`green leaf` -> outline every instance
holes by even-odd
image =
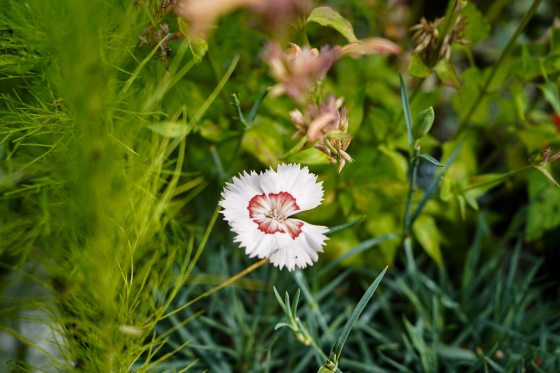
[[[435,261],[438,266],[442,266],[443,262],[440,247],[440,233],[434,220],[432,217],[425,215],[420,215],[413,225],[413,230],[417,240],[429,256]]]
[[[526,122],[527,120],[525,114],[527,110],[529,100],[527,96],[524,91],[524,85],[519,82],[512,82],[509,88],[510,94],[513,99],[516,111],[517,118],[522,122]]]
[[[550,182],[558,188],[560,189],[560,184],[556,181],[554,177],[551,173],[549,169],[542,165],[535,166],[535,168],[539,170]]]
[[[430,163],[438,167],[443,167],[443,166],[440,162],[430,155],[428,154],[418,154],[419,157],[424,159]]]
[[[300,163],[308,165],[314,165],[329,164],[329,160],[327,155],[317,149],[313,148],[309,148],[304,150],[303,150],[291,155],[291,156],[287,157],[286,162],[290,163],[294,162],[295,163]]]
[[[445,84],[458,89],[461,85],[459,78],[453,66],[449,61],[443,59],[439,62],[438,62],[434,68],[434,70],[441,81]]]
[[[473,351],[459,347],[453,346],[449,346],[441,344],[436,344],[436,350],[437,354],[442,358],[454,361],[466,361],[470,362],[475,363],[478,359],[477,355]]]
[[[207,41],[203,38],[195,36],[189,31],[189,27],[185,20],[179,17],[177,19],[179,28],[182,34],[185,35],[190,50],[197,63],[200,63],[208,50],[208,46]]]
[[[344,224],[329,228],[329,230],[327,234],[330,234],[339,231],[343,230],[363,221],[365,217],[365,215],[362,216],[350,222]]]
[[[330,27],[333,28],[343,35],[349,42],[356,42],[358,39],[355,34],[351,23],[336,11],[329,7],[321,6],[312,10],[307,19],[306,23],[314,22],[326,27]]]
[[[332,349],[331,350],[331,356],[335,356],[337,362],[339,361],[343,348],[347,338],[358,319],[370,300],[382,279],[386,272],[388,267],[387,266],[377,277],[372,283],[366,291],[354,309],[350,317],[344,327],[340,332]]]
[[[262,163],[265,165],[273,165],[277,163],[280,155],[283,154],[283,145],[281,140],[281,129],[278,123],[268,118],[264,117],[258,116],[250,127],[246,132],[242,140],[242,145],[244,150],[250,153]]]
[[[556,26],[552,26],[554,27],[551,27],[550,48],[550,52],[552,53],[556,53],[560,52],[560,27]]]
[[[247,117],[247,123],[250,124],[254,121],[257,112],[260,106],[267,95],[269,91],[268,87],[261,94],[257,100],[253,105]]]
[[[415,140],[421,139],[423,137],[428,134],[433,124],[435,117],[433,107],[430,107],[420,112],[416,117],[413,127],[413,136]]]
[[[428,77],[431,73],[430,68],[425,64],[420,55],[416,54],[413,54],[410,60],[408,67],[408,74],[415,77],[422,78]]]
[[[276,298],[279,304],[284,312],[287,313],[287,307],[283,300],[282,299],[280,295],[275,287],[273,287],[273,290]]]
[[[406,127],[407,128],[408,142],[409,147],[412,148],[413,144],[412,120],[411,115],[407,89],[404,83],[402,76],[399,73],[400,85],[401,97]]]
[[[199,132],[201,136],[210,141],[215,142],[220,142],[233,137],[237,135],[237,133],[231,130],[223,128],[223,127],[209,120],[202,122],[199,127]]]
[[[525,80],[529,80],[533,79],[538,76],[540,76],[542,72],[541,67],[539,62],[539,58],[531,54],[527,45],[521,45],[521,56],[516,63],[515,74],[519,76]]]
[[[554,229],[560,225],[560,214],[557,212],[560,211],[560,189],[551,186],[546,177],[543,177],[541,173],[533,171],[528,174],[528,184],[529,204],[527,216],[527,223],[525,232],[527,240],[533,240],[541,237],[544,232]]]
[[[172,138],[182,138],[188,135],[192,127],[184,123],[178,122],[168,121],[157,123],[148,126],[149,129],[165,137]]]
[[[468,40],[474,44],[479,42],[487,38],[490,32],[490,26],[488,22],[483,15],[476,7],[472,2],[468,2],[461,11],[461,14],[467,18],[467,25],[464,31],[464,39]]]
[[[291,324],[283,322],[282,322],[275,324],[274,331],[275,331],[283,327],[287,327],[293,330],[293,328]]]
[[[539,60],[541,62],[542,62],[540,66],[544,70],[543,74],[552,75],[557,73],[560,72],[560,53],[556,52],[555,54],[551,54]]]
[[[365,251],[377,246],[385,241],[391,240],[395,240],[399,236],[394,233],[390,233],[384,235],[366,240],[360,243],[328,263],[329,264],[320,271],[320,275],[325,273],[334,268],[344,261]]]
[[[294,299],[291,306],[291,312],[294,318],[297,312],[297,308],[299,301],[301,291],[298,288]]]
[[[307,142],[307,137],[303,135],[296,144],[283,155],[279,158],[284,159],[285,159],[294,155],[298,153],[304,146]]]
[[[387,156],[387,158],[390,162],[389,164],[392,169],[392,171],[397,178],[403,181],[407,179],[407,175],[408,163],[404,155],[394,149],[389,149],[385,144],[378,146],[378,150],[382,153]]]
[[[539,86],[544,96],[547,101],[553,108],[556,113],[560,115],[560,101],[558,89],[557,85],[551,82],[546,83]]]

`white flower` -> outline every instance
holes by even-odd
[[[253,172],[241,174],[225,187],[220,204],[225,219],[236,234],[235,239],[250,257],[268,258],[272,264],[281,269],[285,266],[290,271],[296,267],[301,268],[311,265],[318,259],[318,252],[321,252],[326,240],[327,227],[314,225],[289,216],[296,213],[318,207],[323,197],[322,182],[317,183],[317,176],[309,172],[307,167],[301,168],[298,164],[278,165],[277,171],[270,169],[260,173]]]

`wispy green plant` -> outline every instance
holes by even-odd
[[[6,152],[3,162],[11,178],[3,185],[2,212],[2,256],[15,258],[3,267],[28,282],[39,272],[44,294],[49,296],[48,316],[41,319],[62,337],[58,358],[50,364],[92,371],[128,371],[136,360],[141,362],[139,370],[151,369],[171,355],[158,356],[158,351],[166,344],[173,329],[158,335],[153,333],[155,327],[168,313],[170,304],[191,273],[202,252],[217,215],[213,216],[203,238],[187,225],[178,223],[177,214],[198,193],[205,180],[197,175],[192,176],[184,172],[188,133],[208,108],[235,69],[235,61],[206,103],[194,111],[194,116],[187,118],[188,103],[177,103],[163,112],[164,100],[194,64],[182,46],[165,71],[155,57],[158,46],[149,53],[133,49],[156,4],[122,4],[97,1],[60,3],[31,1],[27,3],[6,2],[2,25],[14,40],[12,56],[28,55],[30,47],[43,68],[12,76],[13,90],[3,94],[2,107],[4,120],[2,145]],[[26,338],[15,330],[11,333],[27,344]],[[183,325],[193,319],[181,320]],[[154,75],[148,69],[161,72]]]

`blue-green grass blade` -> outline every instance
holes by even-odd
[[[335,356],[338,361],[341,355],[344,345],[352,329],[365,308],[366,307],[386,272],[388,267],[386,267],[377,277],[372,283],[369,287],[356,306],[346,324],[339,334],[335,343],[331,351],[331,356]]]
[[[330,234],[343,230],[352,226],[359,223],[364,220],[365,216],[362,216],[350,222],[346,223],[336,226],[329,228],[327,234]]]
[[[379,237],[377,237],[366,240],[355,246],[349,250],[332,261],[327,265],[319,272],[319,276],[323,275],[337,266],[342,262],[347,259],[355,255],[357,255],[371,248],[376,246],[385,241],[394,239],[398,238],[398,235],[394,233],[390,233]]]
[[[262,93],[252,107],[247,117],[247,123],[250,124],[254,121],[257,112],[260,106],[270,90],[267,87]]]
[[[412,149],[413,143],[413,135],[412,128],[413,124],[412,119],[407,89],[405,85],[403,80],[402,75],[399,74],[400,85],[401,97],[407,130],[408,144],[410,149]]]

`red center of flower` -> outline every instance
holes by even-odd
[[[289,192],[282,192],[278,193],[268,193],[268,196],[264,193],[256,195],[250,200],[247,208],[251,219],[258,225],[258,229],[266,234],[287,233],[294,239],[298,237],[302,231],[303,222],[293,219],[289,219],[289,216],[300,210],[295,198]]]

